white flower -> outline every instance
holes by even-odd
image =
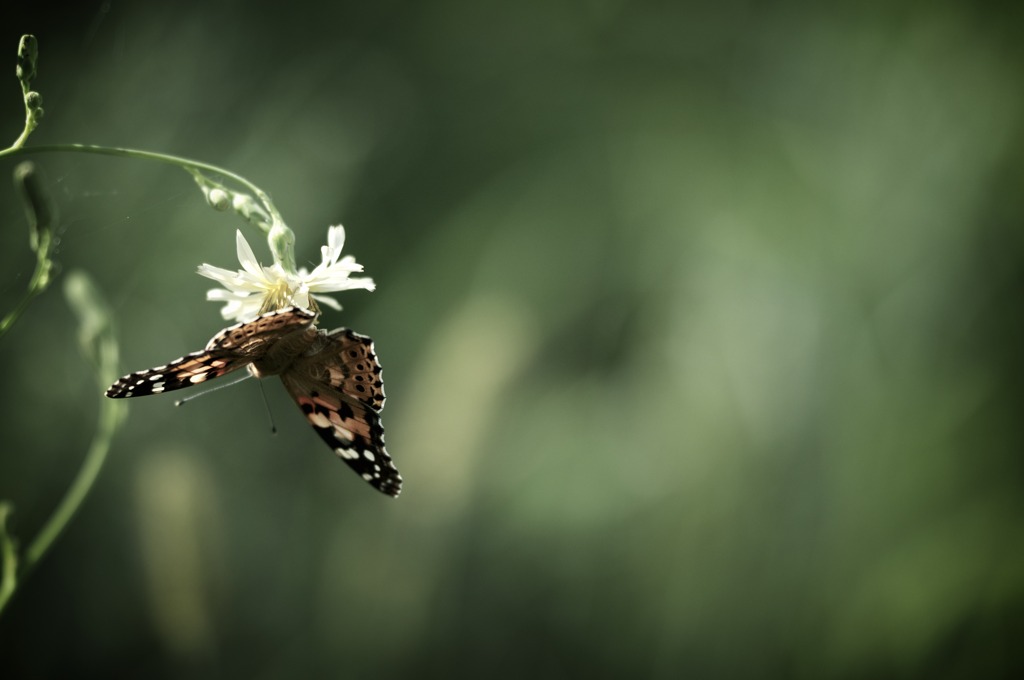
[[[373,291],[375,286],[370,277],[351,278],[350,274],[363,271],[363,267],[350,255],[340,257],[345,238],[344,227],[337,225],[329,228],[327,245],[321,248],[322,262],[310,272],[301,267],[297,273],[287,271],[277,262],[268,268],[261,265],[239,230],[236,239],[237,254],[242,270],[233,271],[206,264],[199,265],[198,273],[225,286],[208,291],[207,300],[226,303],[221,310],[223,318],[239,321],[249,320],[265,312],[293,305],[318,312],[317,302],[338,310],[342,307],[332,298],[320,294],[360,288]]]

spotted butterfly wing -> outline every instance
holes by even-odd
[[[288,335],[311,326],[316,317],[313,313],[296,307],[292,307],[265,314],[249,322],[236,324],[223,330],[211,339],[204,350],[188,354],[165,365],[125,375],[107,389],[106,396],[114,399],[158,394],[192,386],[222,376],[266,357],[271,347]]]
[[[312,349],[294,361],[287,371],[280,374],[284,385],[296,401],[317,433],[337,455],[365,480],[384,494],[396,496],[401,492],[402,479],[385,448],[384,433],[379,414],[385,400],[380,368],[371,339],[347,329],[339,329],[329,334],[322,335]]]
[[[166,365],[126,375],[109,387],[105,395],[112,398],[137,397],[181,389],[213,379],[244,367],[257,377],[278,374],[316,431],[335,453],[375,488],[390,496],[399,496],[402,480],[385,449],[379,412],[385,402],[380,370],[371,339],[342,328],[329,334],[312,326],[317,315],[299,308],[291,307],[265,314],[253,320],[226,328],[211,339],[204,350],[186,355]]]

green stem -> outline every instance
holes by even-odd
[[[25,550],[22,562],[19,566],[13,544],[8,538],[1,547],[3,554],[3,577],[0,583],[0,616],[15,593],[18,583],[22,582],[42,559],[75,515],[92,488],[105,462],[112,443],[114,434],[120,421],[120,404],[104,398],[101,404],[97,430],[79,472],[58,506],[37,535]]]
[[[37,251],[37,260],[36,267],[31,277],[27,290],[18,303],[0,322],[0,337],[4,336],[28,306],[32,299],[44,291],[49,281],[52,264],[49,258],[50,240],[50,233],[45,233]]]
[[[13,595],[17,584],[17,578],[18,558],[16,548],[13,540],[7,532],[6,524],[7,518],[12,510],[9,503],[0,503],[0,564],[2,564],[2,577],[0,577],[0,613]]]
[[[79,470],[61,501],[22,555],[20,563],[15,545],[6,527],[6,519],[12,509],[9,503],[0,503],[0,556],[3,562],[3,573],[0,579],[0,616],[15,594],[18,587],[46,554],[73,518],[92,489],[108,456],[115,433],[123,418],[124,404],[116,400],[101,398],[96,430]],[[118,349],[110,322],[109,313],[89,282],[83,275],[72,272],[66,279],[66,292],[69,303],[80,319],[79,339],[85,353],[94,365],[98,385],[107,386],[117,375]]]
[[[56,152],[69,152],[86,153],[152,160],[188,169],[204,171],[221,175],[234,181],[250,190],[260,201],[271,217],[274,224],[284,224],[283,219],[266,193],[246,178],[221,167],[173,155],[126,148],[78,144],[61,144],[59,145],[45,145],[29,147],[13,147],[0,152],[0,158],[22,154]]]
[[[23,146],[32,132],[32,127],[28,120],[21,134],[13,143],[9,149],[4,151],[11,151],[23,148]],[[27,114],[28,118],[31,114]]]
[[[112,444],[114,435],[121,418],[121,404],[104,398],[101,403],[97,429],[80,470],[58,506],[37,535],[28,546],[19,565],[13,543],[5,534],[2,541],[3,575],[0,585],[0,616],[15,593],[17,588],[46,554],[77,512],[93,486],[105,462]],[[10,507],[4,504],[0,522],[6,519]]]
[[[27,547],[19,576],[23,579],[33,567],[39,562],[73,517],[87,496],[107,458],[120,417],[120,405],[110,400],[102,399],[97,430],[79,472],[59,505],[35,538]]]
[[[28,96],[30,91],[29,82],[19,77],[21,86],[25,112],[25,123],[22,131],[18,138],[14,141],[9,150],[22,148],[30,135],[38,125],[38,121],[35,114],[29,104]]]
[[[35,274],[32,282],[17,304],[0,322],[0,337],[3,337],[27,308],[31,300],[42,291],[35,285]]]

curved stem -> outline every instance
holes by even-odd
[[[12,509],[9,503],[0,503],[0,557],[4,566],[0,582],[0,615],[15,595],[18,587],[45,555],[78,511],[94,485],[110,451],[115,433],[123,418],[125,405],[117,400],[101,398],[96,431],[80,468],[59,504],[27,547],[20,560],[11,537],[6,529],[6,519]],[[84,275],[72,272],[66,280],[66,293],[69,303],[80,319],[79,339],[84,351],[94,365],[98,386],[108,385],[117,375],[118,348],[106,307]]]
[[[21,149],[27,140],[32,131],[30,126],[27,122],[20,136],[16,139],[12,145],[9,150],[14,150]]]
[[[167,154],[126,148],[79,144],[61,144],[24,147],[13,147],[0,152],[0,158],[22,154],[54,152],[73,152],[125,157],[151,160],[181,167],[186,169],[199,170],[218,174],[228,178],[247,188],[256,196],[266,209],[275,224],[283,224],[283,220],[267,194],[260,188],[244,177],[228,170],[214,165]]]
[[[18,555],[14,541],[7,532],[6,524],[7,518],[13,509],[9,503],[0,503],[0,565],[2,565],[2,576],[0,576],[0,612],[2,612],[6,604],[14,594],[17,584]]]
[[[33,299],[44,291],[50,280],[50,271],[53,266],[50,256],[50,248],[52,241],[50,233],[45,233],[37,251],[37,263],[26,291],[15,307],[0,322],[0,337],[4,336],[25,310]]]
[[[104,464],[111,446],[114,434],[120,421],[120,405],[104,399],[101,404],[97,430],[78,474],[58,506],[37,535],[27,547],[18,576],[23,579],[29,572],[43,557],[77,511],[88,494]]]

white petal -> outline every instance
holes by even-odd
[[[236,292],[224,289],[211,289],[207,291],[206,298],[209,301],[221,301],[241,299],[247,297]]]
[[[363,266],[355,261],[354,257],[350,255],[347,255],[338,262],[331,266],[332,270],[351,272],[359,272],[363,271]]]
[[[345,238],[345,231],[343,225],[336,225],[329,228],[328,237],[328,247],[331,249],[333,257],[331,261],[336,261],[343,249]]]
[[[375,284],[372,278],[368,277],[361,277],[357,278],[352,278],[348,279],[348,289],[354,289],[359,288],[367,290],[371,292],[375,290]]]
[[[339,312],[342,308],[341,305],[334,298],[327,296],[314,294],[310,296],[321,304]]]
[[[226,285],[235,280],[237,276],[237,272],[230,270],[224,269],[204,263],[197,268],[197,273],[205,277],[219,282]]]
[[[262,268],[256,259],[254,253],[239,229],[236,233],[236,250],[238,259],[244,270],[255,276],[260,276],[262,273]]]
[[[259,315],[262,304],[262,299],[258,296],[252,296],[243,300],[233,301],[226,304],[221,311],[222,316],[226,319],[233,319],[237,321],[247,321]]]
[[[251,274],[248,272],[240,271],[234,285],[240,289],[255,292],[261,292],[272,286],[274,278],[266,275],[263,271],[256,275]]]
[[[346,256],[342,261],[325,267],[321,266],[317,267],[306,279],[308,281],[315,281],[319,283],[324,283],[330,281],[335,281],[343,284],[351,273],[363,271],[363,267],[355,262],[350,256]]]
[[[234,301],[236,302],[231,302],[225,305],[221,310],[222,317],[226,319],[238,319],[239,315],[238,312],[241,306],[240,302]]]

